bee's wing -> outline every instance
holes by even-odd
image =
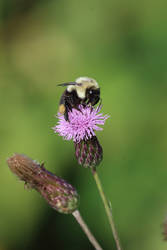
[[[75,82],[69,82],[67,83],[63,83],[56,85],[59,86],[66,86],[73,85],[77,85],[77,83]]]

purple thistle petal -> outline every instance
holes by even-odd
[[[78,143],[82,140],[87,140],[95,136],[95,131],[104,130],[100,127],[96,125],[104,125],[105,121],[110,117],[108,115],[98,114],[100,111],[102,107],[100,105],[96,108],[89,106],[84,107],[83,105],[79,105],[79,110],[73,108],[68,114],[69,118],[69,122],[65,120],[64,115],[60,114],[59,113],[57,117],[59,118],[58,124],[54,127],[53,128],[54,132],[59,134],[59,135],[64,137],[65,140],[72,140],[77,143]]]

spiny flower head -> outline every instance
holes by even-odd
[[[68,113],[69,122],[65,120],[64,115],[58,114],[58,119],[59,117],[58,125],[54,126],[53,128],[54,132],[59,134],[59,135],[64,137],[65,140],[72,140],[76,143],[78,143],[82,141],[83,140],[88,140],[95,136],[95,131],[101,130],[103,129],[97,125],[104,125],[105,121],[109,116],[107,115],[99,114],[100,109],[101,111],[101,106],[96,107],[98,108],[94,108],[91,106],[86,105],[88,106],[79,105],[78,109],[73,108],[71,112],[70,110]]]
[[[75,188],[64,180],[60,178],[48,171],[44,168],[43,164],[41,165],[37,162],[26,156],[21,154],[16,154],[7,160],[8,165],[12,172],[18,176],[20,180],[24,181],[27,187],[32,188],[39,192],[52,208],[56,209],[59,212],[67,214],[71,213],[77,209],[78,205],[78,201],[79,197]]]

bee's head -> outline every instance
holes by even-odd
[[[95,79],[87,77],[80,77],[76,79],[76,83],[81,86],[76,86],[76,89],[79,97],[83,99],[86,98],[87,102],[91,104],[92,106],[96,104],[99,101],[100,97],[100,89],[98,85],[98,84]]]

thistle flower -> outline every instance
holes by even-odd
[[[68,183],[64,180],[56,176],[44,168],[43,164],[41,165],[37,162],[24,155],[20,154],[15,154],[14,156],[10,157],[7,161],[10,170],[20,178],[20,180],[24,181],[28,188],[32,188],[39,192],[48,203],[53,208],[59,212],[67,214],[72,213],[77,209],[78,205],[78,196],[77,192],[73,186]]]
[[[103,129],[97,125],[104,125],[106,119],[110,117],[107,115],[99,114],[100,109],[101,111],[102,106],[98,106],[96,109],[91,106],[87,106],[79,105],[78,109],[73,109],[68,113],[69,121],[66,121],[63,115],[58,114],[59,121],[57,126],[53,127],[54,132],[59,134],[61,136],[66,140],[73,140],[75,145],[75,153],[77,160],[79,164],[85,167],[96,167],[101,161],[103,157],[103,151],[101,146],[95,134],[95,132]]]
[[[78,109],[73,108],[72,111],[68,112],[69,121],[65,121],[64,115],[58,114],[58,119],[59,117],[58,125],[57,125],[53,128],[54,132],[59,134],[61,137],[62,135],[65,140],[72,140],[76,143],[78,143],[82,141],[83,140],[88,140],[95,136],[95,131],[103,130],[102,128],[97,125],[104,125],[105,121],[105,120],[110,117],[108,115],[98,114],[101,109],[102,106],[97,106],[99,107],[95,108],[88,106],[79,105]]]

